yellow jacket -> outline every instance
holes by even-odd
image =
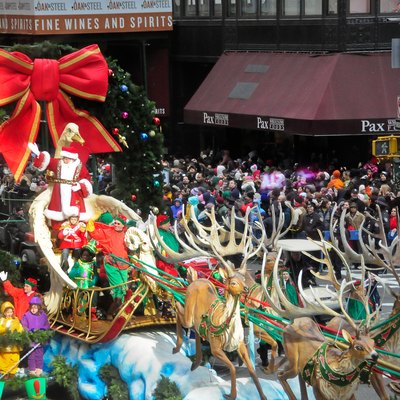
[[[9,318],[1,317],[0,320],[0,334],[4,334],[7,332],[22,332],[25,330],[24,329],[19,320],[17,317]],[[0,352],[6,353],[13,352],[20,352],[22,349],[18,346],[8,346],[6,347],[2,347],[0,348]]]

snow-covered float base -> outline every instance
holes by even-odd
[[[194,355],[194,340],[187,340],[182,348],[181,353],[173,355],[172,350],[175,343],[175,333],[169,330],[148,330],[144,332],[134,332],[123,335],[111,343],[90,345],[59,335],[52,340],[45,353],[45,371],[55,356],[62,355],[73,365],[77,365],[79,373],[79,390],[84,399],[99,400],[106,395],[106,387],[99,377],[99,369],[106,364],[111,364],[118,369],[123,380],[127,383],[131,400],[143,400],[152,399],[152,394],[162,374],[169,378],[177,384],[185,400],[196,400],[200,399],[215,400],[223,399],[223,394],[228,394],[230,390],[230,382],[224,380],[217,376],[214,370],[204,367],[200,367],[194,371],[190,371],[191,361],[186,355]],[[238,393],[237,400],[259,399],[257,391],[250,377],[237,379]],[[265,394],[269,400],[288,399],[279,383],[265,379],[260,379]],[[297,398],[301,397],[297,378],[290,380],[290,384],[295,393]],[[315,399],[309,387],[309,399]]]

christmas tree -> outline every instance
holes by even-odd
[[[122,201],[135,210],[141,210],[145,218],[151,207],[160,208],[162,203],[162,167],[160,162],[163,148],[163,138],[160,120],[154,116],[155,103],[147,98],[144,88],[134,84],[129,73],[119,66],[117,60],[105,57],[109,68],[109,83],[107,96],[104,104],[72,96],[71,99],[76,108],[85,110],[98,119],[121,145],[123,152],[100,155],[112,164],[115,181],[115,187],[110,194]],[[6,50],[10,52],[17,51],[23,53],[33,60],[37,58],[56,59],[77,50],[70,46],[52,43],[48,41],[32,45],[14,45]],[[0,111],[0,117],[4,121],[13,111],[15,104],[9,104]]]

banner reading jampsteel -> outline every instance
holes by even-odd
[[[110,33],[154,31],[165,31],[172,30],[172,0],[123,0],[119,1],[105,0],[89,0],[83,1],[61,0],[46,0],[42,1],[36,0],[0,0],[0,33],[45,35],[56,34]]]

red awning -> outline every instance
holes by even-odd
[[[226,52],[221,57],[184,109],[184,123],[214,126],[221,126],[309,135],[341,135],[399,133],[395,126],[400,100],[400,69],[391,69],[391,53],[374,53],[314,55],[306,54],[249,52]]]

